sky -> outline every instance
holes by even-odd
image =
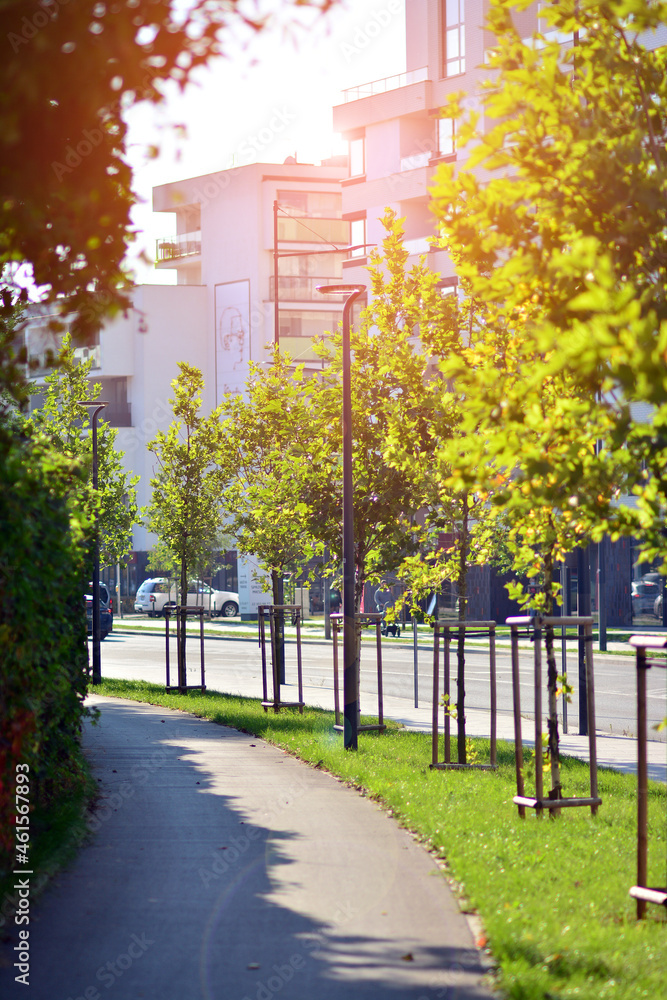
[[[405,71],[405,0],[343,0],[326,16],[322,16],[307,29],[294,28],[287,37],[281,30],[266,31],[248,42],[238,37],[229,41],[229,55],[199,72],[183,94],[170,93],[165,104],[157,108],[143,104],[128,112],[128,152],[134,172],[134,188],[140,200],[132,216],[139,236],[128,258],[140,283],[174,283],[174,271],[158,271],[137,259],[143,249],[152,260],[156,238],[175,233],[175,220],[168,215],[151,212],[152,186],[252,162],[281,162],[295,153],[299,162],[316,163],[333,154],[346,152],[346,145],[333,133],[332,106],[343,102],[343,89]],[[147,151],[153,143],[159,147],[159,156],[151,158]]]

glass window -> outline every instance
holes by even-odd
[[[278,215],[278,241],[283,242],[347,244],[349,239],[349,223],[341,219],[331,218],[314,218],[310,216],[306,218],[287,217]]]
[[[352,220],[350,224],[350,245],[360,248],[351,251],[351,257],[361,257],[366,255],[366,250],[363,245],[366,243],[366,217]]]
[[[443,156],[453,155],[455,152],[455,129],[456,123],[453,118],[442,118],[437,120],[437,131],[438,153]]]
[[[322,335],[326,332],[336,331],[342,313],[331,311],[304,311],[286,310],[280,309],[280,335],[281,343],[284,337],[301,338],[311,338]]]
[[[340,219],[342,215],[342,194],[338,192],[299,191],[279,190],[276,195],[280,207],[291,216],[327,219]]]
[[[345,253],[320,253],[316,252],[292,257],[284,257],[280,259],[280,277],[294,277],[315,276],[340,278],[342,274],[342,261],[347,258]]]
[[[442,0],[443,42],[443,76],[447,77],[461,74],[465,72],[465,39],[464,6],[465,0]]]
[[[459,290],[458,285],[458,277],[443,278],[438,284],[438,287],[442,296],[454,295],[458,295]]]
[[[356,177],[365,175],[365,140],[363,136],[359,138],[352,139],[349,144],[349,173],[350,177]]]

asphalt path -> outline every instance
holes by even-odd
[[[439,1000],[493,1000],[480,979],[488,967],[436,861],[376,804],[326,774],[251,736],[177,711],[92,695],[89,701],[101,710],[100,724],[84,726],[84,745],[100,787],[100,798],[89,822],[91,837],[75,859],[29,907],[29,924],[8,923],[0,935],[0,996],[5,1000],[270,1000]]]
[[[636,735],[636,682],[634,658],[626,655],[594,655],[596,727],[599,732],[617,735]],[[226,638],[204,640],[206,687],[232,694],[262,696],[261,652],[255,640]],[[165,635],[126,635],[115,633],[101,643],[102,675],[111,678],[141,679],[158,683],[165,683]],[[384,694],[414,704],[414,655],[412,646],[384,643],[382,653]],[[303,643],[302,652],[304,685],[322,689],[323,703],[327,704],[326,692],[331,692],[330,708],[333,708],[332,644],[316,641]],[[466,651],[466,704],[469,709],[489,710],[489,650],[471,648]],[[650,739],[661,738],[653,728],[667,713],[667,671],[652,670],[647,675],[647,706]],[[371,714],[377,711],[377,678],[374,643],[363,646],[360,680],[362,711]],[[512,714],[512,688],[509,649],[498,647],[496,664],[498,713]],[[422,644],[418,651],[418,701],[420,706],[430,704],[432,699],[432,650]],[[533,693],[533,651],[521,649],[520,664],[522,714],[530,718]],[[568,655],[568,679],[575,689],[567,708],[569,731],[578,732],[578,665],[576,655]],[[200,648],[198,639],[188,639],[188,682],[196,684],[200,675]],[[296,645],[288,640],[286,647],[286,672],[288,685],[296,684]],[[171,657],[174,670],[175,643],[172,639]],[[455,654],[452,656],[452,677],[456,674]],[[452,701],[456,696],[456,684],[452,681]]]

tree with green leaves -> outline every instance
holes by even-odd
[[[452,466],[460,487],[473,487],[492,475],[501,483],[492,504],[509,521],[508,541],[516,571],[538,583],[533,598],[518,584],[513,594],[543,614],[551,615],[557,590],[552,578],[555,562],[566,552],[608,531],[628,530],[638,519],[615,501],[638,470],[629,403],[637,395],[623,365],[630,299],[641,289],[635,309],[654,312],[664,293],[658,244],[664,231],[664,188],[652,136],[663,115],[664,57],[642,47],[640,32],[658,24],[665,7],[619,3],[559,4],[540,11],[553,37],[524,42],[511,16],[527,4],[495,0],[488,21],[498,40],[488,62],[493,76],[483,96],[486,131],[479,130],[475,114],[459,132],[462,143],[471,142],[471,155],[456,171],[441,167],[433,193],[443,237],[477,312],[459,348],[448,352],[445,370],[467,396],[462,427],[470,447]],[[557,762],[556,670],[552,630],[547,630],[550,741],[553,795],[561,794]],[[456,99],[445,113],[460,116]],[[612,305],[600,324],[600,304]],[[662,205],[654,218],[650,206]],[[618,344],[609,332],[616,327]]]
[[[398,571],[412,597],[413,605],[430,594],[440,592],[445,581],[451,581],[458,597],[458,618],[462,623],[468,618],[468,579],[471,566],[495,560],[498,546],[488,543],[496,520],[488,502],[494,486],[455,482],[454,470],[459,452],[465,453],[469,445],[461,426],[466,399],[459,385],[445,374],[443,359],[461,346],[461,330],[468,330],[471,302],[442,292],[440,275],[432,271],[423,259],[406,271],[408,251],[404,248],[402,222],[388,209],[383,221],[387,234],[380,250],[373,251],[371,273],[373,296],[369,311],[376,329],[381,332],[382,369],[395,366],[401,380],[401,391],[393,392],[387,414],[384,461],[411,479],[411,492],[420,512],[412,527],[418,551],[404,558]],[[457,646],[457,699],[451,711],[458,721],[458,762],[466,764],[465,689],[465,635],[460,631]]]
[[[313,526],[317,513],[318,477],[322,459],[322,443],[309,393],[312,383],[305,379],[303,365],[293,366],[288,356],[274,349],[269,367],[251,366],[245,396],[227,393],[221,405],[220,446],[218,460],[224,482],[223,504],[229,519],[227,529],[235,536],[238,552],[256,556],[260,567],[271,577],[273,604],[284,604],[284,577],[289,572],[298,572],[315,553],[317,546]]]
[[[221,559],[222,554],[230,548],[231,542],[230,536],[222,530],[218,530],[205,538],[199,550],[188,566],[190,580],[206,581],[213,577],[223,566]],[[149,553],[147,563],[147,569],[152,572],[165,573],[169,580],[180,579],[180,561],[177,553],[163,541],[158,540]]]
[[[184,6],[170,0],[123,0],[114,4],[85,0],[28,5],[22,0],[4,0],[0,7],[0,31],[4,52],[0,74],[0,179],[3,197],[0,207],[0,267],[28,265],[44,298],[67,316],[76,344],[89,340],[107,315],[127,307],[130,279],[122,262],[133,236],[130,213],[135,200],[127,147],[127,109],[140,102],[161,103],[174,87],[184,89],[194,72],[228,50],[230,39],[260,33],[269,23],[296,24],[305,7],[310,13],[329,10],[336,0],[289,0],[267,12],[238,0],[197,0]]]
[[[589,429],[633,476],[637,506],[616,505],[598,520],[596,532],[637,534],[648,558],[666,553],[662,528],[667,502],[667,455],[663,441],[667,400],[664,358],[667,333],[667,259],[664,248],[666,217],[667,56],[655,32],[667,22],[667,5],[661,2],[562,2],[540,11],[548,37],[524,41],[512,18],[527,5],[509,0],[494,0],[488,22],[498,41],[488,60],[493,77],[483,97],[485,120],[493,126],[482,133],[475,116],[460,130],[462,141],[471,143],[470,157],[457,175],[443,166],[434,189],[436,212],[456,253],[457,271],[469,281],[473,294],[501,317],[506,342],[495,345],[499,355],[519,341],[528,342],[523,377],[532,386],[561,375],[580,399],[598,400],[585,419],[603,424]],[[654,407],[649,419],[637,422],[631,405],[638,401]],[[503,419],[510,408],[507,400],[490,398],[491,407],[504,404]],[[456,100],[447,114],[461,114]],[[483,166],[484,181],[474,173]]]
[[[419,469],[409,462],[391,464],[385,457],[389,444],[393,415],[401,405],[407,412],[423,380],[428,360],[411,343],[422,305],[418,299],[414,277],[403,274],[406,254],[392,216],[387,222],[387,235],[383,244],[384,252],[373,252],[369,266],[371,296],[358,321],[350,327],[350,371],[352,418],[352,450],[355,568],[355,613],[359,613],[365,583],[382,584],[386,577],[397,570],[405,556],[415,548],[414,514],[423,506],[424,492]],[[312,379],[311,405],[318,420],[322,438],[321,497],[318,535],[328,549],[332,567],[340,567],[342,555],[341,521],[342,499],[342,337],[340,331],[329,334],[316,350],[324,364],[323,372]],[[406,427],[407,440],[412,431]]]
[[[66,335],[56,361],[56,367],[44,380],[44,398],[41,406],[34,410],[27,423],[34,435],[44,435],[53,448],[73,462],[79,463],[85,475],[83,479],[72,478],[72,500],[90,517],[92,525],[96,514],[101,565],[114,565],[124,559],[131,547],[133,525],[138,521],[136,486],[139,476],[133,476],[122,467],[122,455],[115,447],[117,431],[104,421],[102,412],[97,428],[98,488],[94,490],[91,477],[93,444],[90,416],[87,408],[81,405],[82,401],[99,399],[102,387],[91,378],[92,360],[80,361],[76,358],[69,335]]]
[[[200,370],[184,362],[178,362],[179,375],[172,383],[174,397],[171,401],[174,418],[167,432],[159,431],[147,447],[156,455],[157,467],[151,482],[152,498],[146,512],[148,528],[155,533],[167,552],[172,553],[178,561],[179,595],[181,606],[187,605],[189,574],[210,553],[210,542],[218,536],[221,525],[221,482],[216,460],[219,437],[218,411],[205,417],[200,414],[204,381]]]

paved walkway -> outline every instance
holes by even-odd
[[[480,980],[485,968],[466,918],[460,913],[444,877],[428,853],[379,808],[333,778],[252,737],[178,712],[92,695],[90,701],[101,708],[101,724],[86,728],[85,742],[103,793],[92,824],[93,836],[69,868],[32,905],[30,920],[30,989],[13,981],[17,929],[8,924],[9,937],[0,944],[0,997],[45,1000],[269,1000],[375,1000],[379,996],[401,1000],[490,1000]]]

